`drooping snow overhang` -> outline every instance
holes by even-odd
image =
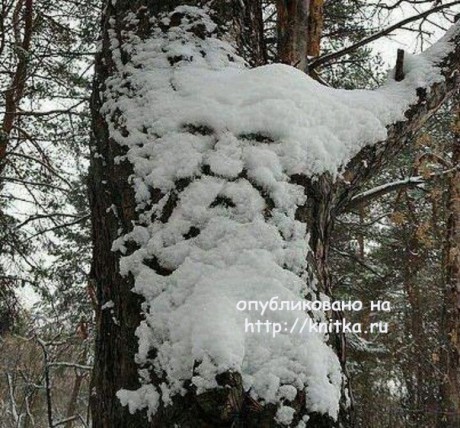
[[[338,212],[348,208],[352,198],[360,191],[360,186],[374,174],[394,158],[426,122],[460,87],[460,20],[434,45],[419,55],[409,55],[405,53],[403,73],[404,79],[400,82],[390,81],[396,91],[399,87],[406,91],[411,91],[401,119],[387,123],[387,137],[373,145],[366,146],[350,159],[343,169],[344,177],[338,184],[340,188],[337,208]],[[391,72],[389,79],[393,77],[394,72]]]

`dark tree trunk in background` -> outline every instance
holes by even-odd
[[[320,53],[320,47],[324,18],[323,10],[324,0],[277,0],[277,22],[278,44],[278,57],[280,62],[294,66],[304,71],[308,72],[308,57],[317,57]]]
[[[324,0],[310,0],[309,12],[308,29],[308,35],[307,39],[308,45],[307,53],[309,57],[316,57],[320,55],[320,50],[322,33],[324,21],[324,13],[323,8],[324,4]]]
[[[264,37],[264,26],[262,13],[261,0],[245,0],[243,1],[234,1],[233,9],[234,9],[232,18],[234,19],[235,37],[236,43],[240,51],[239,54],[248,61],[251,66],[257,66],[267,64],[267,52]]]
[[[24,91],[27,78],[28,66],[28,58],[31,42],[33,30],[33,12],[34,4],[33,0],[27,0],[24,2],[18,2],[13,13],[13,18],[15,19],[14,30],[18,34],[22,34],[22,40],[17,40],[20,44],[17,48],[17,64],[11,78],[11,82],[4,94],[5,110],[2,122],[0,124],[0,176],[5,168],[5,160],[7,152],[9,137],[13,129],[14,123],[16,119],[18,108],[24,96]]]
[[[277,0],[277,8],[278,18],[277,22],[278,42],[278,57],[280,62],[294,66],[305,71],[307,70],[308,40],[309,0]]]

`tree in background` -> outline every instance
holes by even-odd
[[[7,0],[0,3],[0,303],[1,393],[0,418],[2,427],[48,426],[69,419],[63,426],[85,426],[87,419],[88,388],[91,339],[92,306],[87,291],[90,252],[89,221],[85,183],[89,135],[88,93],[98,12],[98,2],[33,0]],[[34,293],[39,301],[33,309],[28,299],[28,293]]]
[[[87,106],[91,62],[94,49],[95,27],[97,13],[96,2],[56,2],[44,0],[20,1],[11,0],[2,3],[0,13],[2,36],[0,55],[1,94],[0,103],[1,134],[0,181],[2,191],[0,196],[1,222],[6,226],[1,229],[3,249],[0,256],[5,278],[16,288],[27,285],[45,298],[53,295],[53,289],[65,286],[69,293],[74,283],[85,284],[81,271],[87,269],[89,259],[83,260],[89,249],[88,234],[88,216],[84,180],[86,174],[89,118]],[[52,273],[58,269],[49,260],[70,259],[66,251],[73,251],[74,267],[66,263],[67,277],[73,276],[73,280],[64,280],[62,267],[58,275]],[[47,301],[55,300],[56,295]]]

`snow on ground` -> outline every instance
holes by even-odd
[[[239,301],[294,301],[318,298],[315,282],[308,281],[306,260],[308,251],[305,225],[295,219],[296,208],[305,203],[304,189],[290,182],[291,174],[315,175],[328,171],[336,177],[344,165],[363,147],[385,139],[387,125],[403,119],[409,105],[416,101],[416,88],[441,80],[436,64],[451,48],[447,37],[424,54],[406,57],[406,78],[401,82],[389,81],[377,91],[349,91],[326,88],[294,68],[280,64],[248,69],[229,44],[214,37],[215,25],[202,9],[180,6],[175,13],[182,15],[182,23],[163,31],[157,26],[152,38],[142,43],[132,34],[123,47],[132,56],[129,64],[122,64],[119,43],[113,37],[112,50],[119,72],[108,80],[103,111],[110,122],[115,115],[130,134],[112,125],[110,132],[113,138],[127,148],[127,156],[134,169],[133,181],[140,217],[132,232],[120,237],[113,245],[113,250],[125,254],[127,241],[134,241],[140,249],[121,258],[122,274],[132,273],[135,279],[134,291],[144,297],[145,321],[138,327],[139,347],[137,361],[142,368],[151,363],[164,382],[159,389],[150,384],[148,373],[140,368],[143,385],[138,391],[119,390],[118,397],[133,412],[144,407],[153,415],[161,402],[168,405],[173,395],[184,393],[184,382],[191,380],[199,392],[216,387],[215,375],[231,369],[242,373],[245,388],[256,398],[265,402],[279,403],[278,422],[290,425],[294,410],[282,403],[296,395],[289,385],[306,392],[308,412],[316,411],[337,418],[342,378],[339,361],[327,343],[325,334],[304,331],[300,334],[249,334],[244,332],[245,321],[267,320],[291,324],[297,319],[303,322],[312,316],[301,310],[267,310],[263,316],[254,311],[235,309]],[[166,205],[174,199],[178,180],[193,179],[181,192],[171,216],[164,222],[160,217]],[[152,260],[172,274],[160,275],[144,263]],[[159,189],[165,196],[151,207],[151,191]],[[149,361],[149,351],[154,348],[158,351],[154,359]],[[171,24],[171,15],[162,19],[163,27]],[[272,214],[267,214],[268,200],[273,204]]]

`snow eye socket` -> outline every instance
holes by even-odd
[[[215,200],[211,203],[210,208],[214,208],[218,206],[222,206],[226,208],[232,208],[236,207],[236,205],[233,200],[225,196],[219,195],[218,195]]]
[[[200,135],[207,136],[211,135],[215,133],[213,129],[208,126],[204,124],[194,124],[190,123],[188,124],[184,124],[182,127],[182,131],[190,133],[194,135]]]
[[[191,239],[197,236],[201,233],[200,229],[194,226],[193,225],[185,235],[183,235],[185,240]]]
[[[244,140],[261,143],[270,144],[276,142],[269,136],[265,135],[261,133],[246,133],[248,134],[243,134],[239,135],[238,139]]]
[[[168,276],[172,274],[173,270],[168,269],[161,265],[158,259],[154,256],[154,257],[148,259],[144,259],[142,262],[144,265],[148,267],[154,271],[159,275],[164,276]]]

